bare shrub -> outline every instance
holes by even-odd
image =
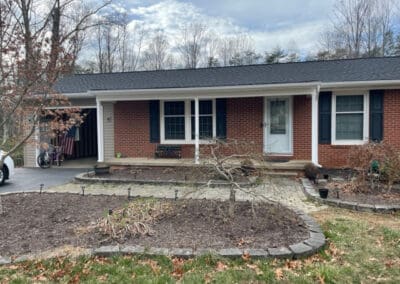
[[[356,184],[355,191],[368,191],[372,189],[380,189],[380,182],[386,182],[387,191],[390,191],[394,183],[400,180],[400,151],[395,148],[391,145],[383,141],[379,143],[369,143],[359,146],[354,147],[350,150],[348,162],[350,167],[352,167],[357,173],[356,179],[352,181]]]
[[[252,141],[233,139],[227,139],[225,140],[216,140],[201,149],[201,156],[203,163],[210,172],[229,183],[230,185],[230,193],[228,214],[230,218],[234,218],[234,211],[236,199],[236,191],[238,190],[248,194],[252,192],[242,186],[241,181],[245,181],[250,182],[252,177],[259,177],[261,172],[257,165],[261,165],[264,161],[264,157],[260,148]],[[212,179],[207,184],[209,185],[212,183]]]
[[[107,237],[104,241],[115,240],[122,242],[129,237],[135,237],[147,235],[152,235],[153,231],[151,227],[153,223],[172,211],[172,206],[166,202],[154,200],[136,200],[131,202],[121,209],[115,211],[98,221],[94,228],[96,229]]]

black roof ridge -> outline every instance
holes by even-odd
[[[84,76],[105,75],[121,74],[144,73],[151,73],[175,71],[190,71],[203,70],[222,69],[226,69],[246,67],[263,66],[286,65],[291,65],[289,64],[297,65],[315,63],[329,62],[352,61],[368,60],[377,59],[389,59],[396,58],[400,59],[400,54],[395,56],[385,56],[365,57],[342,59],[317,60],[300,61],[294,62],[271,63],[251,64],[246,65],[224,66],[207,67],[191,68],[162,69],[160,70],[148,70],[126,71],[111,72],[87,73],[74,74],[71,76],[81,76],[86,75]]]

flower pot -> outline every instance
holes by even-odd
[[[108,174],[110,169],[110,166],[106,165],[97,165],[94,167],[95,175],[101,175]]]
[[[329,196],[328,195],[329,190],[325,188],[320,188],[319,190],[319,194],[321,198],[325,199]]]

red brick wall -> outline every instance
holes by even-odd
[[[150,144],[149,129],[149,109],[147,100],[144,102],[119,102],[114,105],[115,121],[115,152],[121,152],[124,156],[131,157],[154,157],[156,144]],[[228,138],[245,139],[255,142],[259,147],[260,152],[262,152],[263,146],[263,130],[261,126],[263,119],[263,98],[248,98],[244,99],[227,99],[227,134]],[[194,145],[182,145],[182,157],[191,159],[194,155]]]
[[[400,150],[400,133],[399,129],[400,121],[400,90],[386,90],[384,96],[384,128],[383,130],[384,140],[395,146]],[[323,166],[329,168],[343,168],[347,166],[348,162],[348,156],[352,146],[350,146],[319,145],[319,163]]]
[[[294,159],[299,160],[311,160],[311,133],[312,129],[311,124],[311,98],[306,96],[294,96],[293,103],[293,149]]]
[[[326,168],[345,168],[347,167],[348,159],[349,152],[351,148],[351,146],[347,146],[322,144],[320,145],[319,146],[319,164]]]
[[[261,125],[263,121],[263,98],[240,98],[236,99],[227,99],[227,139],[240,139],[255,142],[261,154],[263,150],[263,129]],[[194,145],[182,145],[182,156],[185,158],[194,158]]]
[[[384,98],[384,140],[400,149],[400,94],[400,90],[386,90]]]
[[[263,150],[263,114],[264,102],[262,97],[257,98],[247,98],[227,99],[227,137],[231,139],[239,139],[253,142],[258,145],[258,149],[262,154]]]
[[[149,103],[146,101],[139,101],[135,102],[117,102],[114,106],[114,115],[115,119],[114,123],[115,129],[115,153],[121,152],[123,156],[130,157],[154,157],[155,145],[150,143],[149,128]]]

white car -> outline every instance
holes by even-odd
[[[14,162],[10,156],[7,156],[4,161],[4,164],[2,168],[0,168],[0,185],[4,184],[5,180],[8,180],[14,173]],[[4,151],[0,150],[0,159],[6,154]]]

